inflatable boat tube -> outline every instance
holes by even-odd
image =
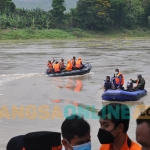
[[[70,76],[81,75],[89,73],[92,67],[90,64],[84,64],[82,69],[77,69],[70,71],[63,72],[57,73],[51,73],[45,72],[46,75],[50,77],[55,77],[66,76]]]
[[[118,90],[109,90],[105,91],[102,95],[102,100],[111,101],[136,101],[140,99],[142,97],[146,95],[147,95],[147,91],[144,89],[145,90],[141,90],[131,91],[133,92],[124,90],[116,89]]]

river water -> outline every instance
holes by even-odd
[[[146,81],[146,88],[149,93],[150,91],[150,69],[149,65],[150,51],[150,40],[101,40],[99,41],[86,42],[68,41],[39,41],[11,43],[0,43],[0,104],[1,108],[0,117],[0,132],[1,136],[0,141],[0,150],[4,150],[9,139],[14,136],[24,134],[35,131],[59,131],[62,123],[64,119],[68,114],[75,113],[83,114],[91,126],[92,149],[94,150],[98,149],[100,145],[97,138],[97,134],[99,126],[99,122],[96,116],[93,112],[92,107],[99,111],[103,105],[107,104],[107,102],[102,101],[101,96],[103,92],[102,88],[101,88],[106,75],[112,76],[117,67],[124,75],[125,79],[125,85],[129,80],[130,78],[135,79],[138,73],[142,74]],[[46,68],[47,61],[54,58],[59,60],[63,57],[66,61],[74,56],[81,57],[84,63],[89,63],[92,65],[92,69],[90,73],[82,76],[58,77],[48,77],[43,74]],[[139,112],[138,110],[148,107],[150,99],[149,94],[136,102],[123,103],[130,105],[131,111],[131,116],[130,127],[128,133],[131,139],[135,141],[135,130],[136,124],[135,119]],[[88,106],[92,109],[84,109],[80,110],[78,106]]]

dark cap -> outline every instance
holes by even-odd
[[[27,134],[23,136],[23,135],[15,137],[10,140],[7,145],[7,150],[20,150],[24,147],[25,150],[62,150],[61,139],[61,134],[58,132],[42,131],[38,132],[32,132]]]
[[[138,73],[137,78],[142,78],[142,76],[143,75],[139,74]]]
[[[61,140],[61,134],[58,132],[54,132],[42,131],[40,132],[34,132],[26,134],[23,138],[23,144],[25,149],[28,150],[60,150],[62,149]]]

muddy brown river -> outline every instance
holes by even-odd
[[[99,41],[86,42],[68,41],[41,41],[10,43],[0,43],[0,132],[1,136],[0,141],[0,150],[5,150],[7,143],[11,137],[35,131],[60,131],[61,124],[66,116],[72,113],[82,114],[91,126],[91,130],[92,150],[98,150],[100,145],[97,136],[99,125],[98,119],[95,113],[89,109],[80,109],[82,105],[83,107],[87,106],[97,110],[101,109],[103,104],[104,105],[109,102],[102,101],[101,96],[103,92],[102,88],[103,81],[107,75],[113,76],[115,69],[118,68],[123,74],[125,78],[125,86],[130,78],[135,79],[140,72],[146,80],[146,88],[148,92],[148,95],[135,102],[121,102],[129,105],[131,110],[131,119],[128,134],[131,139],[135,141],[135,130],[136,124],[135,120],[140,111],[141,110],[148,107],[150,103],[150,98],[149,94],[150,90],[150,40],[101,40]],[[44,74],[46,67],[47,61],[54,58],[59,61],[62,57],[66,61],[74,56],[81,57],[84,63],[90,63],[92,67],[91,73],[79,76],[57,77],[48,77]]]

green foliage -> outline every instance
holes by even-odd
[[[143,23],[145,23],[145,26],[150,27],[150,21],[149,23],[150,19],[149,21],[150,11],[150,0],[143,0],[142,3],[142,5],[144,9],[144,14]]]
[[[76,11],[77,19],[79,23],[79,27],[83,28],[84,29],[89,29],[93,30],[104,29],[108,28],[108,26],[111,22],[109,15],[110,7],[111,6],[108,0],[79,0],[77,3]]]
[[[16,6],[15,5],[12,1],[13,0],[0,0],[0,12],[3,12],[7,10],[13,12],[14,11]]]
[[[15,29],[13,28],[21,29],[25,28],[40,29],[47,28],[47,29],[51,28],[52,24],[51,22],[52,18],[50,12],[47,12],[38,8],[33,10],[16,9],[14,13],[9,12],[6,14],[0,14],[0,29],[5,29],[10,28]]]
[[[0,29],[28,29],[34,33],[34,30],[53,29],[62,29],[66,31],[72,32],[73,35],[77,37],[84,37],[86,33],[81,30],[101,31],[99,30],[104,31],[112,29],[130,29],[134,30],[140,27],[145,28],[150,28],[150,0],[78,0],[76,8],[72,8],[69,12],[65,12],[66,9],[64,5],[65,0],[52,0],[52,7],[53,9],[47,12],[38,8],[31,10],[27,10],[23,9],[15,8],[15,4],[10,0],[0,0]]]
[[[64,0],[52,0],[52,6],[51,4],[52,8],[51,12],[53,20],[53,21],[55,25],[53,26],[57,25],[58,26],[61,22],[62,24],[62,22],[64,18],[64,12],[66,9],[66,7],[64,5]]]
[[[46,30],[38,30],[26,29],[22,29],[12,30],[9,29],[5,30],[0,30],[0,40],[16,40],[23,39],[21,40],[32,39],[72,39],[76,38],[76,37],[72,35],[72,33],[61,30],[51,30],[53,29],[49,30],[45,29]]]

